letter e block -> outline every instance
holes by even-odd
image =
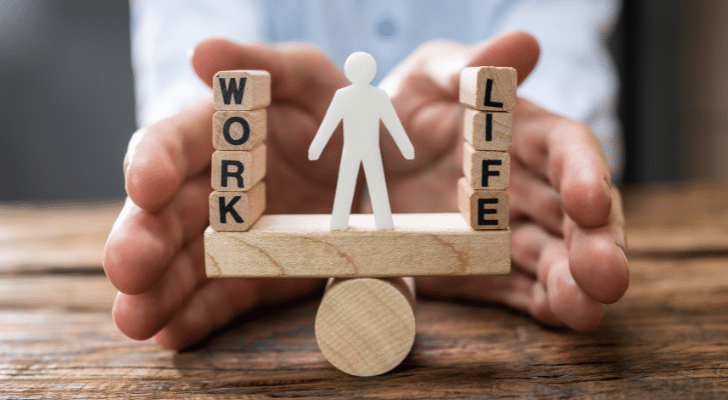
[[[470,67],[462,70],[460,77],[460,103],[472,108],[484,111],[509,111],[513,109],[516,103],[517,73],[515,69],[508,67]]]
[[[480,230],[503,230],[508,228],[509,224],[509,194],[505,191],[474,190],[470,185],[466,179],[462,178],[458,182],[458,205],[460,212],[473,229]]]
[[[265,182],[260,182],[246,192],[220,192],[216,191],[212,192],[209,198],[210,221],[210,225],[213,230],[220,232],[238,232],[247,231],[252,225],[262,214],[266,207]]]
[[[507,112],[485,112],[467,108],[464,112],[464,122],[463,129],[466,140],[472,145],[475,150],[507,151],[511,147],[513,118],[511,114]]]
[[[463,163],[464,173],[465,177],[474,189],[495,190],[504,190],[509,187],[510,164],[510,157],[507,152],[493,151],[476,151],[469,143],[464,143]]]
[[[270,104],[271,98],[270,90],[271,86],[271,76],[267,71],[259,70],[236,70],[234,71],[219,71],[213,78],[213,86],[214,106],[216,110],[251,110],[266,107]]]
[[[247,191],[263,178],[266,172],[266,147],[264,144],[254,148],[251,152],[241,151],[217,151],[213,153],[212,160],[212,176],[211,183],[214,190],[222,192],[227,191]]]
[[[214,114],[213,119],[213,145],[216,150],[235,151],[249,151],[258,144],[263,142],[267,135],[267,113],[265,108],[251,111],[219,111]]]

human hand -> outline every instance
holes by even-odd
[[[295,279],[206,279],[204,265],[203,232],[208,225],[208,196],[210,192],[210,166],[213,149],[211,128],[213,111],[211,96],[176,115],[140,130],[132,137],[124,163],[125,180],[128,198],[105,246],[104,267],[110,280],[120,291],[114,304],[113,315],[120,330],[130,337],[141,340],[154,336],[161,347],[181,349],[199,341],[240,314],[260,304],[284,301],[322,287],[323,280]],[[212,39],[200,43],[195,49],[192,64],[199,77],[209,85],[216,71],[238,69],[267,69],[272,75],[272,102],[268,109],[268,171],[266,177],[268,213],[329,213],[334,195],[342,135],[335,135],[318,163],[307,161],[306,151],[335,91],[349,83],[337,67],[320,51],[304,46],[243,46],[221,39]]]
[[[584,125],[549,112],[520,97],[514,110],[513,142],[511,150],[510,205],[513,268],[510,275],[502,277],[449,278],[421,278],[416,285],[420,293],[442,297],[498,302],[528,313],[541,322],[552,325],[566,325],[581,332],[596,327],[603,314],[603,304],[615,302],[622,297],[628,286],[628,274],[623,216],[619,192],[613,187],[608,166],[593,133]],[[471,47],[449,42],[431,42],[420,47],[379,85],[388,91],[406,131],[417,149],[419,157],[413,162],[403,162],[396,157],[388,157],[385,166],[393,212],[451,212],[457,210],[456,185],[462,175],[463,107],[458,103],[459,73],[463,67],[485,65],[515,67],[520,84],[535,66],[539,53],[538,44],[532,36],[522,32],[512,32]],[[397,151],[383,134],[383,152],[387,155]]]

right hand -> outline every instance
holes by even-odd
[[[214,110],[211,95],[178,114],[137,131],[131,139],[124,163],[127,200],[105,246],[104,267],[110,280],[120,292],[115,301],[113,316],[120,330],[131,338],[142,340],[153,336],[165,348],[182,349],[199,341],[240,314],[260,304],[285,301],[322,287],[323,280],[303,279],[209,279],[205,276],[203,234],[209,222],[210,167],[213,150],[211,127]],[[221,39],[209,39],[197,45],[191,61],[200,79],[210,85],[214,74],[220,70],[251,69],[268,70],[272,76],[272,102],[268,109],[267,213],[330,213],[335,191],[338,162],[341,152],[341,135],[335,135],[318,162],[308,162],[306,152],[336,90],[349,84],[342,72],[321,51],[301,45],[266,46],[262,45],[244,46]]]

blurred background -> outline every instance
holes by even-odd
[[[91,0],[55,1],[1,0],[0,5],[0,202],[106,200],[123,198],[124,192],[121,166],[128,139],[135,129],[133,83],[130,61],[129,10],[126,0],[95,1]],[[624,126],[627,161],[624,182],[628,184],[690,180],[728,180],[728,35],[728,1],[682,1],[646,0],[625,2],[619,24],[610,42],[621,76],[620,116]]]

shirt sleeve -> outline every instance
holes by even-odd
[[[621,176],[623,165],[623,147],[621,129],[616,110],[617,96],[619,88],[617,73],[607,46],[607,42],[612,31],[619,12],[619,3],[615,1],[578,0],[554,1],[522,1],[502,15],[494,28],[496,34],[512,30],[527,31],[536,37],[541,47],[541,57],[534,71],[519,88],[519,96],[526,98],[549,110],[589,125],[598,138],[616,181]]]
[[[190,0],[179,1],[167,0],[130,0],[130,10],[132,57],[136,95],[137,125],[142,126],[155,122],[173,114],[194,102],[209,91],[208,87],[197,78],[190,64],[189,58],[195,45],[203,39],[216,36],[244,42],[260,41],[261,26],[259,11],[255,1],[233,0],[218,0],[214,1]]]

